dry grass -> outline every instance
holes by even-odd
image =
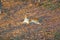
[[[14,0],[16,1],[12,0],[2,0],[1,3],[2,8],[0,16],[0,40],[60,40],[59,38],[60,36],[59,37],[60,32],[59,34],[60,30],[60,1],[58,0],[54,0],[56,1],[52,0],[41,0],[39,4],[38,0],[34,1],[35,0]],[[28,24],[22,24],[21,21],[22,23],[25,17],[26,14],[27,16],[27,18],[32,20],[33,18],[35,20],[36,18],[39,22],[40,24],[41,22],[41,25],[32,23]]]

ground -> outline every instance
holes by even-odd
[[[37,0],[1,0],[0,5],[0,11],[1,9],[0,18],[0,40],[60,40],[60,37],[59,39],[60,35],[60,0],[39,0],[41,1]],[[23,22],[25,15],[30,19],[36,19],[42,24],[36,24],[32,23],[28,24],[24,24],[20,23]]]

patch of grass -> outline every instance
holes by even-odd
[[[60,2],[52,3],[52,0],[48,0],[46,1],[40,4],[43,4],[40,6],[42,6],[50,10],[54,10],[60,7]]]
[[[54,39],[56,40],[60,40],[60,32],[56,32],[55,35]]]

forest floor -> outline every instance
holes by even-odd
[[[37,0],[1,0],[0,7],[1,11],[0,16],[0,40],[60,40],[60,0],[39,0],[41,1]],[[24,22],[23,21],[25,17],[26,15],[28,19],[33,20],[31,19],[38,20],[40,24],[31,23],[27,24],[26,23],[24,24],[20,22]]]

